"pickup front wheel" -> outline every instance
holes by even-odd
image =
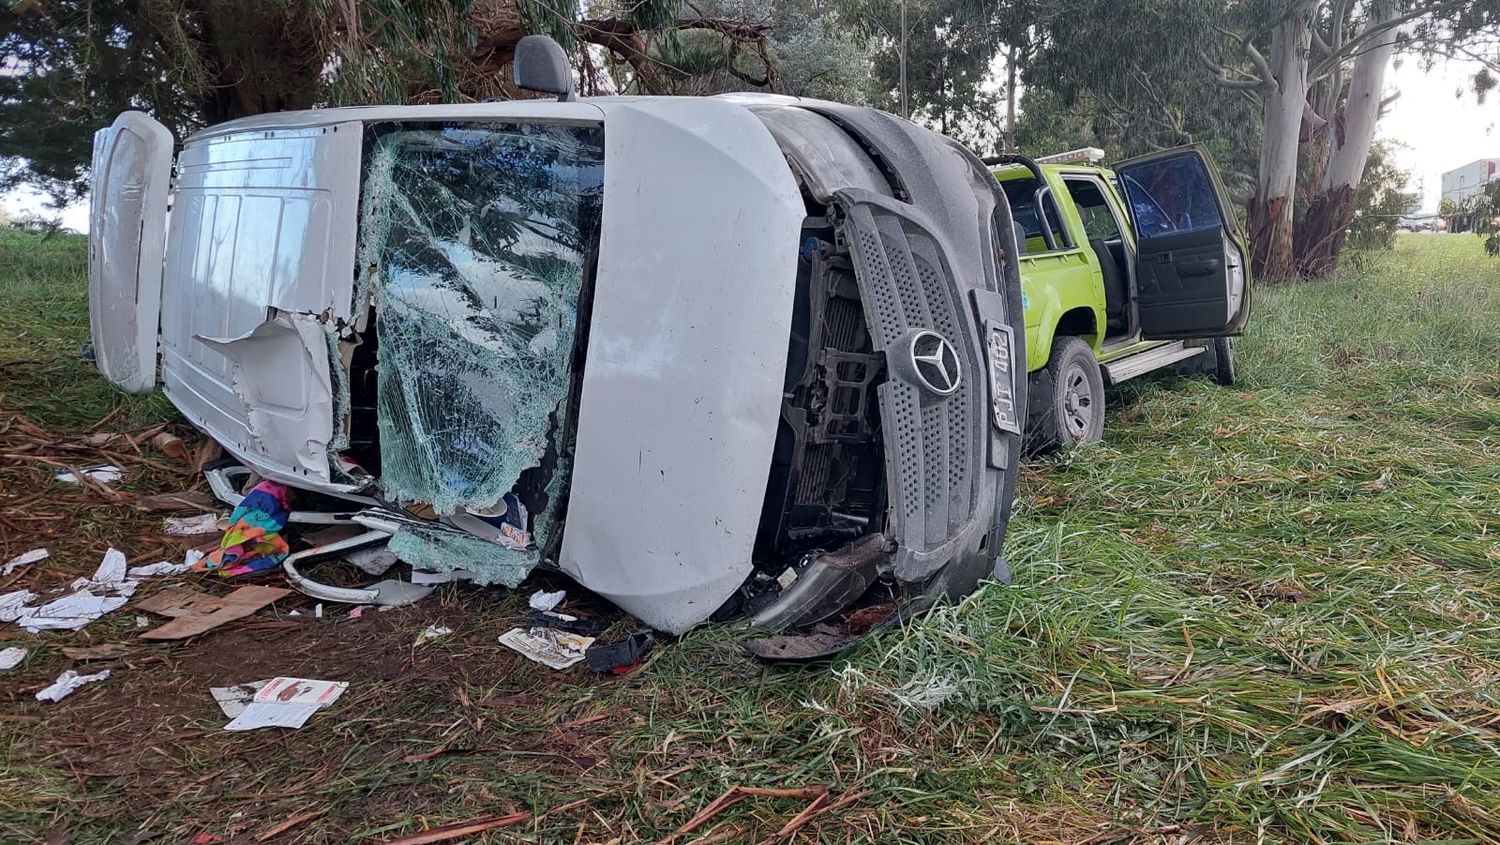
[[[1063,336],[1054,341],[1048,363],[1031,381],[1027,442],[1033,450],[1041,451],[1101,440],[1103,433],[1105,406],[1103,381],[1100,369],[1087,343],[1077,337]]]

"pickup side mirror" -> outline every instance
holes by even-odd
[[[559,102],[576,100],[570,66],[565,53],[556,41],[545,35],[533,34],[521,38],[516,47],[513,68],[515,85],[521,89],[557,95]]]

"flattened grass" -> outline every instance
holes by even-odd
[[[185,840],[199,831],[252,834],[308,811],[323,814],[290,830],[281,841],[353,842],[521,808],[537,818],[490,841],[631,842],[667,836],[731,785],[786,787],[826,784],[839,796],[868,793],[805,829],[803,840],[890,842],[1500,842],[1500,369],[1500,269],[1469,236],[1414,236],[1328,281],[1260,291],[1249,335],[1237,346],[1243,383],[1228,390],[1201,380],[1143,380],[1113,394],[1106,444],[1029,465],[1007,548],[1016,586],[994,585],[831,662],[804,668],[764,668],[742,655],[734,631],[709,627],[658,650],[643,670],[622,680],[553,673],[520,662],[493,641],[518,615],[517,602],[456,591],[375,621],[227,634],[165,652],[173,671],[142,661],[47,711],[0,687],[0,712],[46,715],[41,725],[0,720],[0,840],[22,839],[67,823],[76,842],[120,841],[143,824]],[[0,240],[0,403],[53,428],[85,427],[119,400],[72,357],[86,332],[79,247],[39,286],[18,285],[14,240]],[[194,659],[192,649],[240,649],[256,672],[317,673],[354,682],[344,699],[295,734],[222,735],[206,685],[247,680]],[[738,843],[770,837],[806,805],[790,799],[747,799],[693,833]],[[82,733],[118,702],[134,702],[136,731],[100,753]],[[49,368],[46,390],[76,398],[65,407],[46,394],[35,371],[9,365],[35,347]],[[414,634],[435,621],[457,628],[454,636],[412,649]],[[150,398],[130,413],[157,412]]]

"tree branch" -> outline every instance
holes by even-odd
[[[1244,79],[1230,77],[1230,70],[1214,61],[1204,53],[1200,52],[1198,56],[1201,63],[1214,74],[1214,79],[1220,86],[1230,90],[1258,91],[1266,89],[1270,83],[1265,78],[1255,77]]]

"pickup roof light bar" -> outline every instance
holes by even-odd
[[[1040,163],[1063,163],[1086,162],[1094,165],[1103,160],[1105,154],[1102,149],[1094,147],[1087,147],[1042,157],[1035,160]]]

